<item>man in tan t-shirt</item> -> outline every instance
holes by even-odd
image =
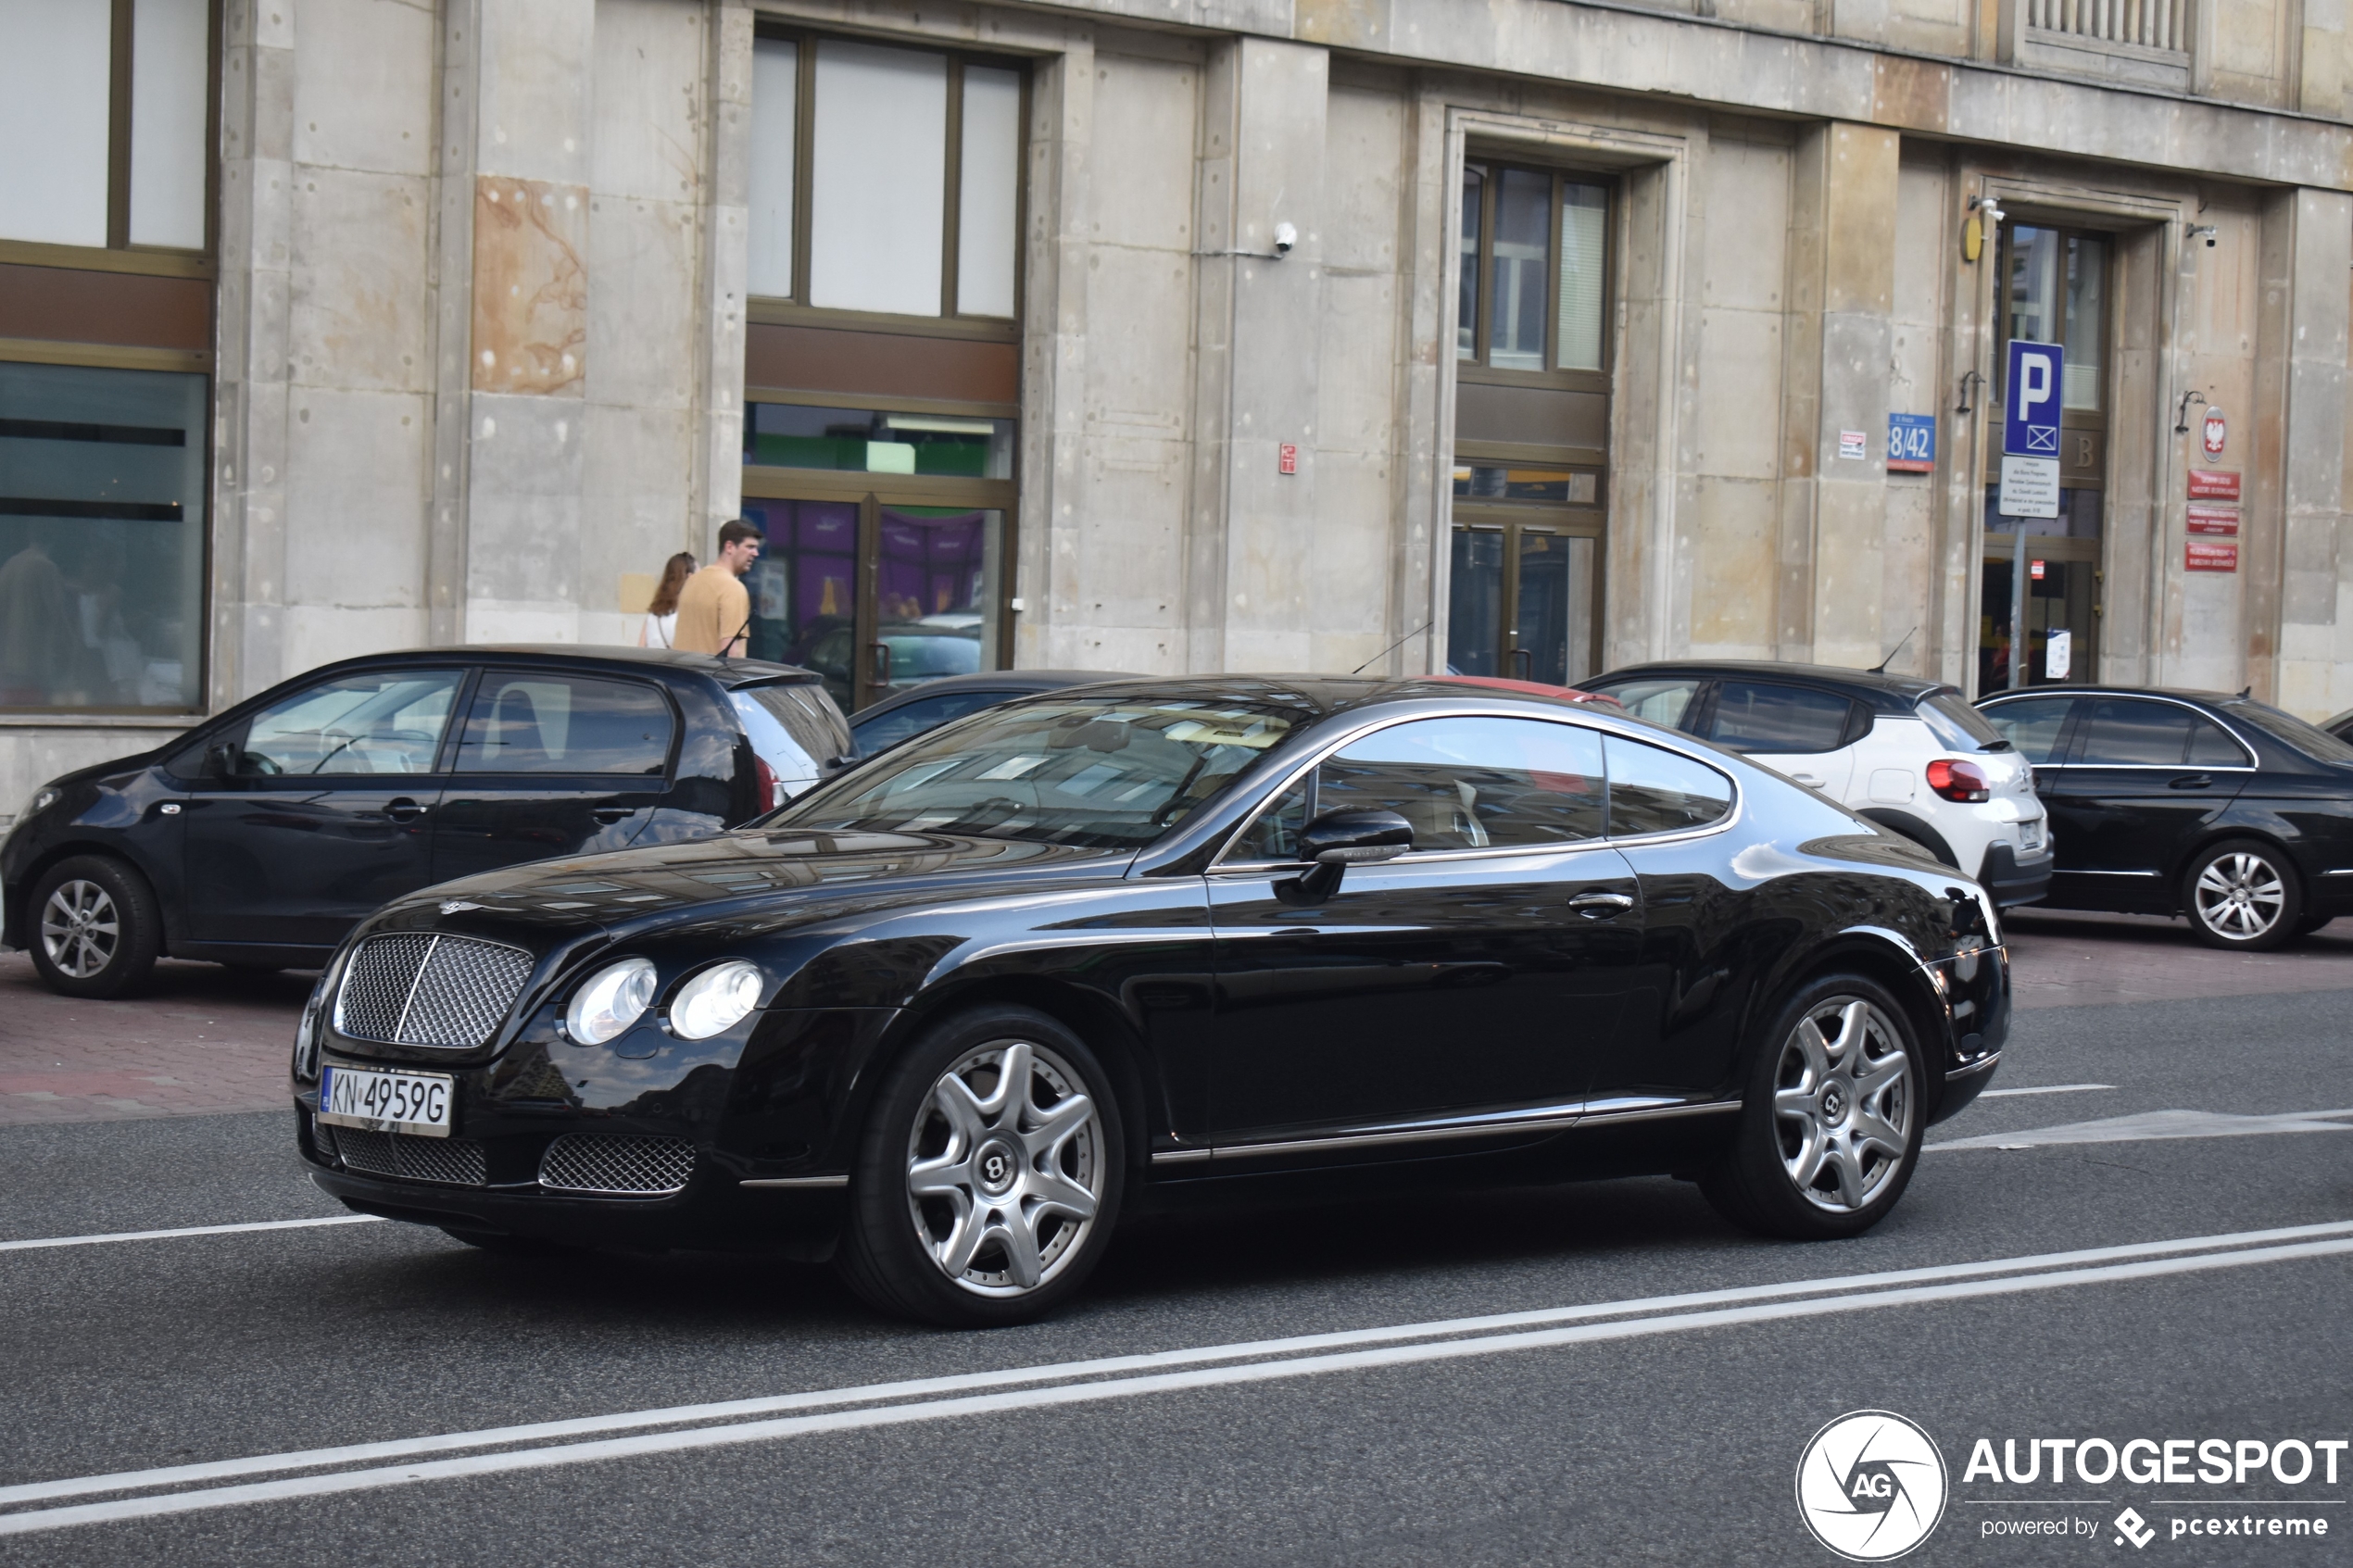
[[[753,525],[738,518],[722,526],[717,558],[687,580],[679,596],[673,646],[679,650],[739,657],[746,652],[749,614],[749,596],[741,580],[760,553],[764,538]]]

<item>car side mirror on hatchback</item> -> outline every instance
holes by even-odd
[[[1384,809],[1349,809],[1323,813],[1306,825],[1299,834],[1299,859],[1313,862],[1311,869],[1299,877],[1275,884],[1276,896],[1289,905],[1311,905],[1326,900],[1337,890],[1348,865],[1386,861],[1413,848],[1413,829],[1400,813]]]

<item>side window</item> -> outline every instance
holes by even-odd
[[[1006,691],[959,691],[911,702],[852,728],[859,756],[869,756],[907,738],[1019,694]]]
[[[2031,765],[2042,766],[2056,761],[2056,751],[2076,700],[2073,696],[2024,699],[1998,704],[1982,710],[1983,718]]]
[[[1265,806],[1226,853],[1224,859],[1234,863],[1296,860],[1298,854],[1298,834],[1308,820],[1310,779],[1304,777]]]
[[[517,772],[660,775],[666,767],[673,726],[669,705],[655,689],[636,683],[547,673],[487,671],[472,698],[456,765],[459,772]]]
[[[239,777],[415,774],[431,772],[462,674],[457,671],[400,671],[347,677],[308,688],[254,716],[232,770]]]
[[[2200,719],[2193,726],[2186,760],[2192,766],[2230,768],[2252,766],[2252,760],[2238,743],[2219,726]]]
[[[2192,710],[2169,704],[2128,699],[2105,698],[2094,700],[2084,738],[2074,760],[2086,766],[2179,766],[2184,762],[2196,716]]]
[[[1729,749],[1771,755],[1819,753],[1837,749],[1843,741],[1855,705],[1847,698],[1806,688],[1758,682],[1727,681],[1719,684],[1707,738]]]
[[[1720,820],[1730,810],[1733,792],[1729,779],[1710,767],[1656,746],[1611,735],[1604,740],[1608,775],[1609,834],[1618,837],[1701,827]]]
[[[1668,728],[1680,728],[1703,682],[1695,678],[1667,677],[1635,680],[1611,685],[1588,688],[1616,697],[1628,713]]]
[[[1395,810],[1413,825],[1416,849],[1503,847],[1573,842],[1601,836],[1604,823],[1602,758],[1598,734],[1574,725],[1518,719],[1453,718],[1416,721],[1386,728],[1346,747],[1318,770],[1317,811],[1374,809]]]

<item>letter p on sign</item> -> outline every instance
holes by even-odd
[[[2060,390],[2063,383],[2063,350],[2060,346],[2013,339],[2009,345],[2003,452],[2007,455],[2056,457],[2059,451]]]

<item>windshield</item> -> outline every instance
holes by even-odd
[[[2246,721],[2316,761],[2353,766],[2353,746],[2312,724],[2269,705],[2246,699],[2228,704],[2224,710],[2233,717]]]
[[[1954,750],[1995,752],[2011,750],[2011,743],[1980,712],[1957,694],[1946,692],[1931,696],[1919,703],[1916,711],[1944,747]]]
[[[1156,838],[1238,777],[1291,730],[1297,709],[1247,702],[1097,698],[1043,701],[988,709],[920,736],[786,809],[767,824],[832,832],[940,832],[1111,848],[1141,847]]]

